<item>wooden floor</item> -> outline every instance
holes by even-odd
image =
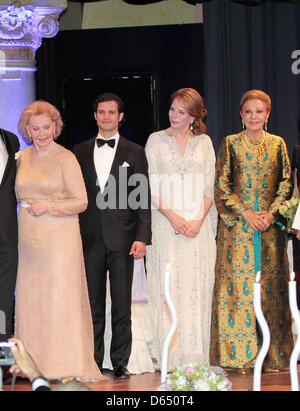
[[[94,391],[127,391],[131,392],[136,391],[155,391],[160,383],[160,372],[149,373],[138,375],[132,375],[130,379],[122,380],[108,379],[100,383],[88,384]],[[262,375],[262,391],[290,391],[291,387],[289,369],[279,373],[267,373]],[[238,374],[234,371],[228,371],[228,377],[233,384],[232,391],[252,391],[253,375],[242,375]],[[30,391],[31,387],[29,383],[23,381],[18,383],[18,380],[15,387],[15,391]],[[10,391],[11,387],[9,386],[4,386],[3,391]],[[300,365],[298,365],[298,372],[300,372]],[[300,380],[300,374],[299,376],[299,382]]]

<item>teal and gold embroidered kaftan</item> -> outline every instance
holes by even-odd
[[[265,133],[262,143],[255,144],[248,140],[244,133],[240,134],[228,136],[222,142],[218,156],[215,187],[215,199],[220,218],[220,225],[218,234],[216,272],[212,316],[212,327],[210,356],[212,364],[236,368],[253,367],[260,347],[260,337],[253,307],[253,286],[257,271],[261,270],[262,298],[263,311],[271,331],[271,346],[264,366],[272,368],[280,368],[288,366],[293,345],[290,316],[288,304],[288,286],[289,276],[285,234],[275,222],[266,232],[257,232],[247,225],[242,213],[248,209],[269,211],[278,220],[278,206],[289,198],[291,191],[290,164],[284,140],[277,136]]]

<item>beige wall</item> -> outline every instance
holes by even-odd
[[[96,2],[85,3],[83,8],[82,29],[99,28],[130,27],[137,26],[143,26],[162,25],[187,23],[196,23],[196,7],[187,3],[182,0],[164,0],[160,2],[146,5],[131,5],[120,0],[104,0]]]
[[[83,4],[76,2],[69,1],[67,2],[68,6],[61,15],[59,24],[60,30],[78,30],[82,29]]]

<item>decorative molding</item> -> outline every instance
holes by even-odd
[[[8,72],[18,69],[23,70],[36,70],[34,58],[36,50],[41,46],[43,38],[48,38],[53,37],[59,32],[59,17],[62,12],[67,6],[67,0],[20,0],[18,1],[0,0],[0,49],[5,55],[5,62],[4,64]]]
[[[59,25],[58,20],[61,13],[67,6],[67,1],[27,1],[5,2],[0,0],[0,47],[9,47],[13,46],[30,47],[35,51],[40,47],[43,37],[53,37],[59,32]]]

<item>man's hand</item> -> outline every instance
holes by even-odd
[[[129,255],[133,255],[134,258],[137,259],[144,257],[146,252],[146,244],[143,242],[139,241],[135,241],[132,245]]]

